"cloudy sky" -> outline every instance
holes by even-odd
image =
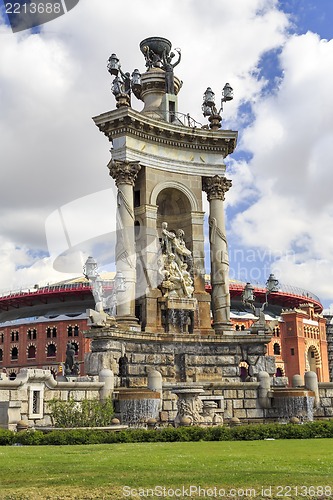
[[[1,193],[0,230],[0,290],[6,290],[61,280],[80,272],[76,262],[63,262],[56,257],[70,245],[87,253],[90,247],[86,242],[112,231],[114,216],[114,188],[106,166],[110,158],[108,142],[90,118],[115,107],[105,63],[112,52],[116,52],[125,71],[144,70],[144,60],[139,50],[139,42],[149,36],[164,36],[182,50],[182,61],[175,72],[184,82],[179,98],[179,110],[202,122],[201,107],[203,91],[210,85],[218,96],[227,81],[233,86],[235,98],[224,108],[223,127],[240,131],[237,150],[227,161],[227,176],[233,180],[233,187],[227,195],[227,225],[230,247],[231,277],[255,283],[265,281],[272,270],[282,283],[303,287],[318,295],[326,307],[333,303],[333,197],[333,114],[332,99],[333,77],[332,4],[331,0],[182,0],[159,2],[155,0],[80,0],[77,6],[65,15],[43,25],[37,30],[13,34],[2,9],[0,23],[0,130]]]

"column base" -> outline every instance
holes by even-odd
[[[116,316],[116,318],[117,326],[121,329],[133,331],[141,331],[141,326],[140,326],[138,318],[134,316],[129,315],[126,315],[122,316]]]
[[[228,321],[225,322],[216,322],[212,325],[215,332],[215,334],[221,335],[225,332],[228,331],[228,332],[232,331],[235,332],[232,322]]]

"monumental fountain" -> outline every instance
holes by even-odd
[[[117,189],[117,222],[116,267],[117,271],[111,309],[103,308],[103,299],[98,298],[95,311],[89,311],[91,326],[86,335],[91,339],[91,351],[86,357],[87,374],[95,376],[105,369],[113,371],[115,379],[115,394],[120,414],[131,414],[136,421],[141,419],[139,408],[150,408],[146,418],[159,416],[161,420],[195,424],[222,422],[223,412],[229,418],[238,414],[242,418],[263,420],[269,412],[274,412],[270,390],[258,380],[259,375],[266,372],[271,386],[275,369],[275,358],[266,355],[266,345],[271,339],[263,321],[259,321],[251,330],[234,331],[230,319],[229,266],[224,213],[224,199],[233,183],[226,176],[225,158],[235,150],[238,132],[222,128],[223,105],[233,98],[230,84],[224,85],[220,106],[215,105],[215,94],[209,86],[204,93],[203,112],[209,123],[201,125],[188,115],[178,112],[178,95],[183,84],[173,71],[182,58],[180,49],[172,50],[171,41],[160,37],[150,37],[139,43],[146,67],[143,73],[135,68],[132,73],[123,71],[119,57],[114,53],[110,56],[107,67],[112,79],[111,89],[116,101],[116,108],[94,117],[94,122],[111,144],[111,158],[107,167]],[[204,213],[201,193],[206,192],[208,203],[209,243],[204,240]],[[96,272],[85,272],[95,290],[94,296],[98,297]],[[247,366],[248,382],[240,384],[240,366]],[[150,377],[157,372],[161,381],[148,390]],[[205,272],[210,273],[211,295],[205,291]],[[131,106],[134,96],[144,104],[139,112]],[[210,252],[210,269],[205,270],[205,255]]]

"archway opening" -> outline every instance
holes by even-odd
[[[185,234],[184,238],[187,246],[192,251],[192,236],[191,213],[191,203],[185,193],[175,188],[166,188],[159,193],[157,197],[156,203],[158,207],[157,216],[157,229],[161,228],[163,222],[168,222],[168,230],[175,233],[179,229],[183,229]]]

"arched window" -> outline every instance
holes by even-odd
[[[17,360],[18,358],[18,349],[17,347],[13,347],[11,351],[11,359],[13,360]]]
[[[245,361],[241,361],[239,365],[239,375],[242,382],[246,382],[248,380],[249,376],[249,366],[247,362]]]
[[[72,337],[73,335],[73,327],[71,326],[69,326],[67,327],[68,337]]]
[[[28,359],[32,359],[36,358],[36,347],[34,345],[30,345],[28,349],[28,353],[27,355]]]
[[[12,331],[11,334],[11,341],[14,342],[19,340],[19,332],[17,331]]]
[[[15,372],[11,372],[9,375],[9,379],[11,380],[15,380],[17,375],[16,374]]]
[[[75,325],[74,328],[74,336],[79,336],[79,329],[78,325]]]
[[[37,336],[37,332],[36,329],[31,330],[30,328],[27,332],[28,341],[29,340],[35,340]]]
[[[281,348],[279,343],[274,343],[273,349],[274,355],[280,355],[281,353]]]
[[[246,367],[242,366],[240,368],[240,378],[242,382],[245,382],[248,376],[248,371]]]
[[[276,371],[276,377],[283,377],[283,373],[282,369],[278,367]]]
[[[56,355],[56,350],[57,352],[56,345],[54,344],[49,344],[47,347],[47,357],[55,357]]]

